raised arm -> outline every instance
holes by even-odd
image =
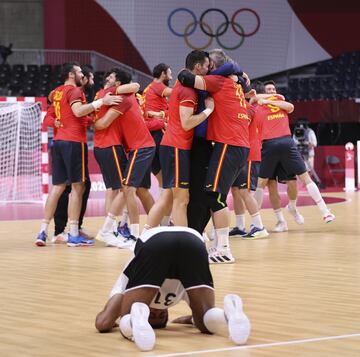
[[[101,130],[105,129],[111,125],[114,120],[118,117],[120,113],[117,111],[113,110],[110,108],[103,117],[95,121],[93,127],[97,130]]]
[[[281,100],[271,100],[263,98],[261,98],[257,101],[259,105],[265,105],[269,104],[277,107],[287,112],[288,113],[292,113],[294,110],[294,105],[288,102]]]
[[[213,112],[214,108],[214,103],[213,99],[210,97],[205,100],[206,109],[201,112],[198,114],[194,115],[193,112],[193,108],[184,106],[180,106],[179,110],[180,112],[180,116],[182,128],[186,131],[188,131],[192,129],[201,123],[208,118],[209,115]]]
[[[118,86],[116,90],[116,94],[123,94],[136,93],[138,92],[140,88],[140,84],[135,82],[134,83],[130,83]]]

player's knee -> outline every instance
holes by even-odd
[[[207,202],[212,212],[216,212],[223,209],[227,207],[226,199],[226,195],[220,193],[214,192],[207,192]]]
[[[95,326],[98,331],[102,333],[109,332],[113,328],[114,322],[105,315],[106,314],[100,313],[96,318],[95,322]]]

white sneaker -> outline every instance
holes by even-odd
[[[145,303],[136,302],[132,304],[130,313],[131,317],[132,330],[134,342],[141,351],[149,351],[153,349],[155,344],[156,338],[155,333],[148,321],[149,316],[150,312],[149,308]]]
[[[114,234],[112,231],[104,232],[100,230],[97,235],[96,238],[98,240],[104,242],[106,246],[113,247],[119,247],[117,246],[121,243],[121,239],[114,235]]]
[[[249,319],[243,311],[243,306],[241,298],[237,295],[233,294],[227,294],[224,299],[224,310],[226,318],[228,323],[229,335],[230,339],[237,345],[245,344],[249,337],[251,330],[251,325]]]
[[[325,223],[329,223],[335,220],[336,216],[335,218],[335,215],[330,212],[329,213],[323,216],[323,221],[324,219]]]
[[[233,256],[230,251],[230,249],[218,250],[217,248],[211,247],[208,252],[209,256],[208,255],[209,263],[212,264],[230,264],[235,262],[235,258]]]
[[[57,235],[54,235],[52,238],[52,243],[56,244],[60,244],[67,243],[68,239],[68,235],[64,232],[61,233]]]
[[[286,207],[288,211],[293,217],[296,223],[300,225],[304,224],[304,218],[295,207],[295,209],[291,209],[288,204]]]
[[[134,250],[136,243],[136,238],[133,236],[131,234],[129,238],[126,238],[122,236],[120,237],[119,242],[117,246],[118,248],[123,249],[127,249]],[[118,238],[120,236],[119,234]]]
[[[278,233],[280,232],[284,232],[288,231],[288,227],[286,222],[284,221],[278,221],[274,228],[273,228],[272,232]]]

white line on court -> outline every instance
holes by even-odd
[[[331,340],[344,339],[354,337],[360,337],[360,333],[356,333],[350,334],[343,335],[322,337],[298,340],[287,341],[283,342],[278,342],[266,344],[248,345],[233,347],[216,349],[204,350],[193,351],[167,354],[154,355],[150,357],[164,357],[183,356],[194,355],[202,353],[210,353],[230,351],[236,350],[240,350],[260,348],[265,348],[277,346],[281,346],[298,344],[325,341]]]

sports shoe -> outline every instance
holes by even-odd
[[[52,238],[52,243],[57,244],[62,244],[67,242],[68,238],[67,234],[64,232],[61,233],[56,235],[55,234]]]
[[[243,311],[243,306],[241,298],[237,295],[233,294],[229,294],[224,297],[224,310],[226,318],[228,323],[229,337],[235,344],[240,345],[246,343],[249,337],[251,330],[251,325],[249,319]]]
[[[35,240],[35,245],[40,247],[41,246],[46,246],[47,234],[46,235],[45,231],[41,231],[38,235],[36,241]]]
[[[100,241],[105,243],[106,246],[113,247],[118,247],[121,241],[120,234],[119,236],[115,236],[115,235],[112,231],[104,232],[101,230],[100,229],[97,235],[96,234],[96,239]]]
[[[123,236],[123,237],[128,238],[129,238],[131,234],[127,223],[124,223],[124,225],[120,225],[120,222],[117,229],[117,232]]]
[[[119,239],[119,243],[117,246],[118,248],[123,249],[128,249],[132,250],[136,247],[135,246],[137,239],[132,235],[131,234],[128,238],[124,237],[122,237]]]
[[[208,253],[209,253],[208,257],[210,265],[211,264],[230,264],[235,262],[235,258],[233,256],[230,251],[230,249],[218,250],[219,249],[213,247],[209,249]]]
[[[265,228],[260,228],[253,226],[247,235],[246,235],[241,238],[246,239],[256,239],[265,238],[269,236],[269,234]]]
[[[230,232],[229,231],[229,236],[240,236],[242,237],[247,235],[247,232],[244,230],[239,229],[237,226],[233,228],[232,228]]]
[[[288,227],[286,222],[284,221],[278,221],[272,231],[273,232],[277,233],[281,232],[285,232],[288,231]]]
[[[335,215],[330,212],[324,216],[323,217],[323,221],[324,219],[325,223],[329,223],[335,220],[336,216],[335,218]]]
[[[304,218],[295,207],[295,209],[290,208],[288,204],[286,207],[288,211],[293,217],[296,223],[300,225],[304,224]]]
[[[67,246],[71,247],[86,246],[92,246],[94,245],[94,241],[92,240],[88,240],[81,236],[81,235],[76,236],[72,236],[69,232],[68,235],[68,237]]]
[[[132,330],[134,342],[141,351],[149,351],[153,349],[155,344],[156,338],[155,333],[148,321],[149,316],[150,312],[149,308],[146,304],[138,302],[132,304],[130,313],[131,317]]]

